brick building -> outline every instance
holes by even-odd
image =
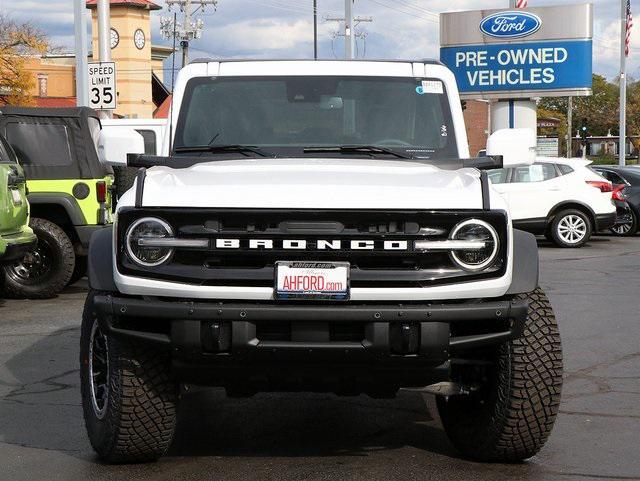
[[[464,104],[465,106],[463,113],[465,121],[467,135],[468,139],[470,156],[475,157],[479,151],[485,149],[487,138],[489,134],[489,102],[481,100],[466,100]]]

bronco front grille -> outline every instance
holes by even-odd
[[[147,208],[139,209],[131,208],[120,212],[118,220],[118,267],[121,274],[205,285],[246,286],[273,286],[275,262],[280,261],[344,261],[351,263],[351,287],[417,287],[498,277],[505,273],[507,246],[506,214],[501,211],[470,210],[466,211],[295,210],[181,209]],[[415,240],[446,240],[455,225],[469,218],[481,219],[492,225],[500,236],[500,251],[497,261],[489,268],[479,273],[468,272],[458,267],[447,252],[425,252],[412,249]],[[160,217],[172,226],[178,238],[208,239],[208,248],[177,248],[169,263],[156,267],[142,267],[131,261],[122,248],[127,227],[139,217]],[[364,245],[373,249],[361,249]]]

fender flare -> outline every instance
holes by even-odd
[[[513,271],[512,282],[507,292],[508,295],[512,295],[531,292],[538,287],[539,277],[539,258],[537,242],[534,235],[518,229],[513,229]]]
[[[597,221],[597,217],[595,211],[588,205],[582,201],[574,200],[568,199],[570,200],[564,200],[555,205],[549,210],[549,214],[547,215],[548,225],[550,225],[550,221],[557,215],[557,213],[566,208],[574,208],[577,206],[587,211],[588,214],[593,225],[592,227],[595,229]]]
[[[27,197],[30,205],[52,204],[61,206],[64,209],[73,225],[86,225],[87,223],[84,215],[76,199],[69,194],[62,192],[58,193],[30,193]]]
[[[88,263],[88,270],[87,270],[90,287],[95,290],[111,292],[117,292],[117,288],[115,284],[113,272],[113,255],[112,244],[113,226],[97,230],[91,237],[89,246]]]

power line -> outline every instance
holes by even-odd
[[[180,40],[180,44],[183,52],[182,65],[184,68],[188,61],[189,41],[200,38],[205,24],[201,18],[192,21],[192,16],[200,10],[203,12],[207,5],[212,5],[215,9],[217,6],[217,0],[164,0],[170,11],[174,5],[178,6],[180,10],[184,15],[183,21],[181,26],[176,24],[177,20],[175,14],[173,18],[169,17],[162,17],[160,20],[160,28],[164,37],[168,39]],[[197,7],[195,11],[191,11],[194,6]]]
[[[247,0],[252,3],[267,7],[300,14],[307,15],[313,14],[313,7],[309,5],[310,6],[305,6],[298,3],[293,4],[282,0],[271,0],[267,1],[263,0]],[[322,12],[327,14],[334,13],[334,11],[322,9],[323,8],[318,7],[318,12]]]
[[[421,13],[417,12],[411,12],[403,10],[394,6],[389,5],[382,2],[378,0],[369,0],[378,5],[398,12],[407,15],[414,17],[418,17],[428,21],[435,22],[435,23],[439,22],[439,18],[432,13],[432,16],[426,16]]]
[[[438,13],[427,10],[420,6],[408,0],[394,0],[394,2],[399,4],[403,7],[408,9],[411,11],[415,11],[426,15],[434,18],[439,20],[439,15]]]

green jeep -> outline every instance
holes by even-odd
[[[36,237],[29,225],[29,207],[26,196],[26,184],[23,170],[19,163],[14,151],[0,134],[0,264],[11,262],[22,257],[25,252],[35,249]]]
[[[5,291],[14,296],[32,298],[52,297],[86,273],[88,245],[92,233],[112,223],[111,190],[113,179],[111,168],[100,163],[97,152],[97,143],[101,127],[98,113],[88,108],[51,109],[5,107],[0,109],[0,132],[14,149],[27,176],[28,198],[31,208],[31,226],[38,239],[37,247],[18,260],[2,267]]]

